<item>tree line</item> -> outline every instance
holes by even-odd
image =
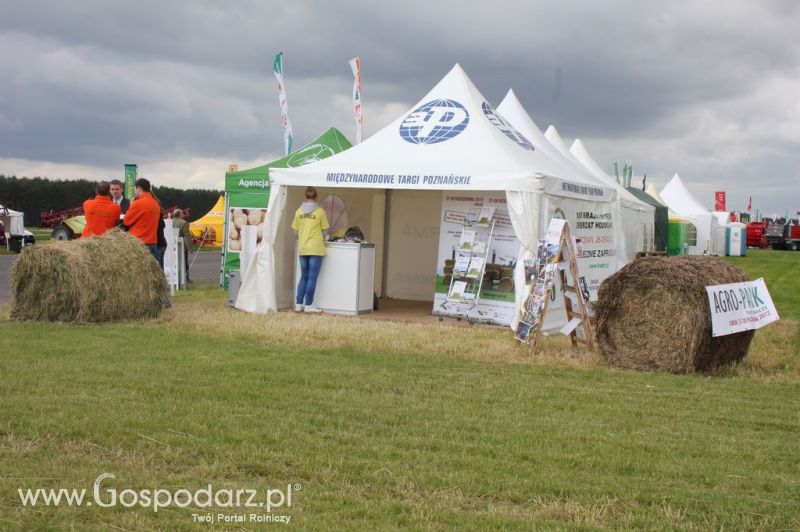
[[[7,176],[0,174],[0,204],[11,209],[24,212],[24,222],[26,226],[38,226],[40,214],[50,210],[59,211],[81,206],[84,201],[95,196],[96,181],[86,179],[68,180],[57,180],[40,177],[27,177]],[[175,206],[191,211],[190,221],[200,218],[215,204],[222,192],[208,189],[181,189],[170,187],[154,186],[154,193],[164,208]]]

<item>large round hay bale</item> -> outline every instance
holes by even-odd
[[[157,317],[160,313],[168,286],[162,271],[150,252],[138,239],[117,228],[101,236],[69,241],[56,241],[41,245],[26,247],[12,270],[12,318],[45,321],[84,322],[100,322]]]
[[[712,336],[711,321],[706,286],[747,281],[747,275],[722,259],[713,257],[665,257],[651,256],[637,259],[601,283],[595,308],[597,341],[602,355],[610,366],[627,369],[664,371],[674,373],[688,373],[707,370],[743,359],[746,355],[753,335],[752,331],[717,337]]]

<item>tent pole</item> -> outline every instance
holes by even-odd
[[[382,263],[381,298],[386,298],[387,296],[388,260],[389,238],[389,223],[391,211],[391,205],[392,189],[386,189],[386,193],[384,207],[383,250],[382,251],[383,258]]]

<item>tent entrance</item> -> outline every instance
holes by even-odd
[[[322,205],[329,204],[344,205],[346,212],[337,212],[336,218],[346,221],[346,226],[359,226],[367,241],[376,245],[375,281],[374,292],[386,300],[424,302],[427,314],[431,314],[436,280],[436,264],[438,252],[442,191],[396,190],[348,188],[320,188],[318,190],[318,202]],[[295,212],[304,199],[305,186],[287,186],[286,200],[275,242],[275,266],[276,300],[278,308],[291,308],[294,303],[296,256],[295,241],[291,226]]]

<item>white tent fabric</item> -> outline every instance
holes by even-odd
[[[613,178],[603,171],[590,154],[580,139],[576,138],[569,150],[571,155],[590,172],[606,183],[610,184],[617,190],[625,236],[626,249],[629,255],[639,251],[653,251],[655,244],[655,222],[654,207],[642,201],[631,193]]]
[[[435,224],[437,244],[442,191],[505,191],[513,228],[522,245],[520,257],[528,250],[535,250],[547,214],[543,199],[550,196],[587,205],[608,204],[616,200],[616,191],[595,181],[565,174],[563,167],[553,161],[501,117],[483,97],[460,66],[456,65],[435,87],[408,112],[363,142],[335,156],[297,168],[271,170],[270,176],[271,195],[264,240],[243,281],[235,307],[249,312],[262,313],[291,306],[293,292],[294,244],[287,236],[293,210],[284,207],[301,201],[301,187],[316,186],[321,196],[331,192],[344,197],[348,204],[350,223],[359,225],[371,241],[376,241],[375,221],[384,201],[388,223],[387,234],[392,235],[393,226],[409,222],[415,230]],[[401,256],[414,256],[419,272],[396,271],[386,277],[386,291],[390,294],[403,279],[414,276],[429,278],[435,269],[435,252],[429,266],[418,250],[389,241],[385,243],[389,269],[402,263]],[[354,204],[363,206],[362,214],[353,212]],[[400,204],[412,206],[403,210],[392,207]],[[518,284],[518,297],[522,297],[523,284]]]
[[[731,215],[729,212],[721,211],[711,211],[711,214],[716,218],[716,227],[714,235],[715,249],[716,253],[721,256],[727,255],[727,246],[726,229],[731,221]]]
[[[612,180],[607,180],[590,172],[566,150],[559,136],[556,142],[561,142],[562,151],[556,143],[549,140],[541,131],[519,101],[513,90],[509,90],[505,98],[498,107],[498,112],[514,127],[527,137],[536,148],[544,152],[552,159],[561,165],[564,170],[564,175],[573,176],[614,188],[617,193],[617,202],[615,216],[615,235],[617,255],[617,269],[635,258],[637,252],[649,249],[646,241],[652,242],[654,227],[653,208],[641,202]],[[626,196],[632,196],[632,200]]]
[[[655,244],[655,207],[639,199],[613,178],[603,171],[589,153],[580,139],[576,138],[570,148],[570,152],[585,168],[603,181],[612,185],[617,191],[622,211],[622,216],[626,238],[626,246],[629,251],[653,251]]]
[[[694,197],[689,191],[678,174],[676,173],[670,181],[660,190],[660,195],[666,205],[681,217],[689,220],[694,227],[695,231],[693,240],[691,231],[688,251],[690,255],[709,255],[718,254],[716,243],[717,218]]]
[[[21,212],[6,208],[0,204],[0,219],[3,223],[5,233],[12,235],[22,235],[26,233],[24,226],[24,214]]]

